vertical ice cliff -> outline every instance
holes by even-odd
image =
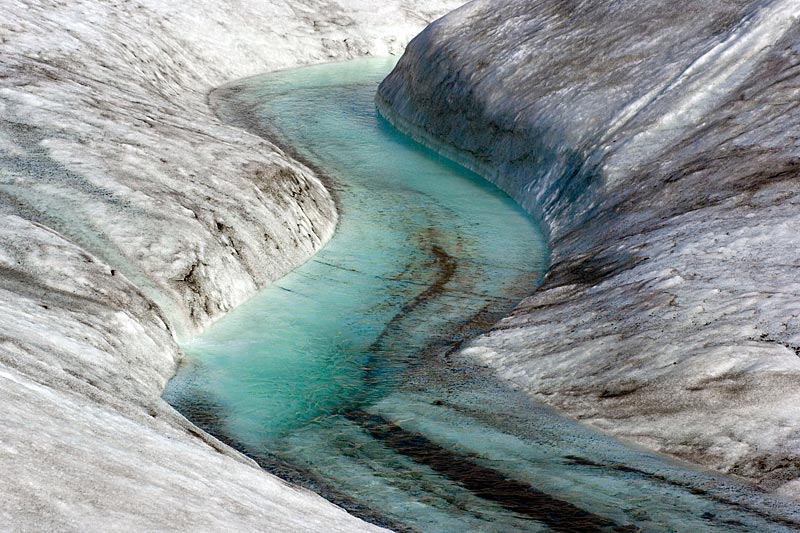
[[[379,92],[378,107],[396,126],[494,180],[546,224],[553,250],[552,265],[544,286],[490,332],[463,350],[535,396],[599,428],[707,466],[753,479],[765,488],[800,497],[800,327],[800,125],[800,4],[799,0],[680,2],[625,0],[620,2],[475,0],[433,24],[415,39]]]
[[[1,524],[16,530],[356,530],[369,528],[314,495],[288,487],[189,424],[159,399],[179,357],[175,334],[191,334],[309,256],[330,237],[336,222],[334,203],[316,175],[267,142],[222,124],[209,109],[205,95],[217,84],[266,70],[369,54],[396,52],[428,22],[460,2],[396,0],[380,4],[330,0],[209,2],[0,0],[0,404]]]

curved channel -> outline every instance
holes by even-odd
[[[435,531],[733,531],[793,529],[799,518],[790,506],[729,480],[700,472],[601,436],[530,401],[526,396],[508,389],[459,357],[456,348],[510,311],[518,300],[533,291],[546,266],[547,248],[539,227],[511,199],[478,176],[411,142],[378,116],[373,101],[376,86],[392,67],[392,60],[372,59],[269,74],[237,83],[214,95],[222,117],[276,140],[331,178],[342,216],[335,237],[316,257],[219,321],[203,335],[185,344],[186,360],[164,397],[195,423],[258,460],[265,469],[318,492],[369,521],[398,530]]]

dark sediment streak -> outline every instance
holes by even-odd
[[[261,468],[291,485],[302,487],[315,493],[344,509],[350,514],[367,522],[400,533],[413,533],[417,531],[389,518],[350,497],[338,490],[325,480],[308,470],[290,463],[274,455],[262,450],[255,450],[227,434],[224,427],[224,413],[221,407],[207,398],[202,399],[196,397],[173,406],[194,424],[218,440],[255,461]]]
[[[370,385],[377,385],[382,381],[384,372],[378,370],[381,366],[381,361],[375,361],[388,343],[396,333],[402,332],[401,323],[420,306],[434,299],[445,291],[445,286],[455,275],[457,267],[457,260],[450,255],[439,245],[433,242],[430,247],[434,262],[433,266],[437,273],[435,277],[425,290],[403,305],[398,313],[390,320],[376,339],[369,347],[370,360],[367,365],[368,370],[364,379]]]
[[[346,414],[347,418],[363,427],[371,436],[418,463],[425,465],[463,486],[481,498],[498,503],[504,508],[548,525],[556,532],[638,531],[634,526],[618,526],[610,519],[590,513],[570,503],[553,497],[527,484],[507,477],[495,470],[476,464],[464,455],[442,448],[422,435],[407,431],[380,416],[360,411],[352,411]]]
[[[617,463],[606,464],[593,461],[589,459],[573,455],[563,456],[567,463],[617,471],[631,474],[670,486],[679,487],[694,495],[719,503],[739,509],[743,512],[750,513],[772,522],[791,528],[797,528],[798,523],[773,516],[729,498],[725,498],[718,494],[713,494],[703,488],[695,486],[689,483],[671,479],[661,474],[649,472],[623,464]],[[706,513],[705,517],[710,522],[719,522],[714,514]],[[743,526],[742,522],[733,522],[729,520],[723,523],[738,526]]]

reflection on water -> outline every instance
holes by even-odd
[[[266,469],[318,491],[368,520],[398,529],[433,531],[508,531],[747,530],[756,527],[782,528],[775,517],[792,520],[792,508],[766,502],[759,494],[624,446],[556,415],[492,380],[453,354],[464,341],[490,325],[533,289],[546,264],[546,247],[538,227],[514,202],[482,179],[412,143],[376,115],[372,99],[378,83],[393,65],[387,60],[365,60],[261,76],[221,94],[223,111],[255,130],[267,130],[335,179],[343,215],[334,239],[310,261],[225,317],[205,334],[184,346],[189,358],[167,390],[165,398],[201,426],[256,458]]]

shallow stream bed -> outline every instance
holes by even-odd
[[[547,248],[537,224],[508,197],[481,178],[408,140],[377,115],[373,101],[377,85],[393,66],[392,60],[372,59],[268,74],[221,89],[213,97],[221,117],[271,138],[328,176],[337,194],[342,218],[334,239],[310,261],[222,319],[202,336],[183,344],[188,357],[164,395],[167,400],[198,425],[256,459],[267,470],[316,491],[367,520],[399,530],[440,531],[717,531],[790,530],[800,523],[800,516],[791,504],[773,499],[733,481],[701,472],[613,440],[563,418],[500,383],[459,356],[457,348],[510,311],[521,298],[533,291],[546,268]]]

